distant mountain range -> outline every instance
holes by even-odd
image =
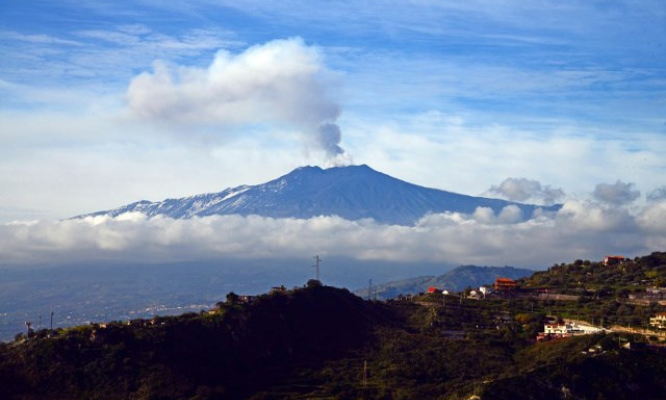
[[[467,287],[477,288],[482,285],[494,283],[496,277],[501,277],[515,279],[531,276],[535,271],[527,269],[516,268],[507,266],[501,267],[488,267],[470,266],[460,266],[440,276],[425,276],[389,282],[372,287],[372,296],[381,299],[385,299],[394,298],[401,294],[405,295],[426,292],[429,287],[435,287],[439,289],[446,289],[452,291],[459,291],[463,290]],[[356,294],[363,297],[367,297],[369,289],[365,288],[354,291]]]
[[[298,168],[286,175],[266,183],[252,186],[245,185],[226,189],[220,192],[154,202],[144,200],[126,205],[116,209],[97,212],[76,217],[107,215],[114,217],[129,212],[140,212],[150,216],[161,215],[176,219],[217,215],[257,215],[275,218],[306,218],[335,215],[348,220],[373,219],[381,224],[412,225],[427,214],[449,212],[472,213],[479,207],[488,207],[498,214],[505,206],[516,205],[521,211],[523,218],[529,218],[537,208],[541,208],[547,211],[559,210],[559,205],[541,206],[511,202],[503,200],[469,196],[415,185],[376,171],[365,165],[324,169],[309,166]]]

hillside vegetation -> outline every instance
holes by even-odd
[[[530,305],[522,301],[522,307],[537,308],[545,312],[570,318],[579,319],[607,327],[618,324],[629,327],[648,327],[649,318],[659,312],[666,310],[664,306],[658,303],[659,295],[649,301],[642,302],[631,299],[644,298],[648,289],[666,287],[666,252],[655,252],[649,255],[632,259],[613,265],[604,265],[603,263],[580,260],[567,264],[554,265],[546,271],[536,272],[531,276],[518,281],[519,286],[526,290],[538,288],[553,293],[559,293],[579,296],[577,301],[564,302],[544,301]]]
[[[666,252],[655,252],[650,255],[628,259],[623,262],[612,265],[605,265],[601,262],[592,262],[588,260],[577,260],[569,264],[554,265],[546,271],[536,272],[532,275],[522,280],[525,287],[533,287],[556,288],[566,291],[580,291],[595,292],[602,295],[621,294],[623,290],[633,291],[640,290],[650,286],[662,287],[666,286]]]
[[[541,301],[530,295],[513,294],[477,300],[431,293],[410,301],[367,302],[345,290],[324,286],[314,280],[302,288],[260,296],[249,303],[241,303],[242,298],[232,294],[213,311],[170,317],[87,325],[51,332],[43,330],[0,345],[0,399],[162,399],[207,400],[222,399],[446,399],[455,400],[488,399],[662,399],[666,389],[666,356],[652,336],[617,333],[603,333],[535,343],[535,334],[542,330],[546,316],[587,309],[609,320],[624,304],[615,296],[626,287],[638,288],[658,283],[664,274],[664,252],[632,260],[627,269],[616,267],[604,270],[596,263],[577,262],[555,267],[519,282],[524,286],[568,290],[583,288],[587,294],[572,302]],[[621,284],[609,286],[612,294],[600,297],[600,274]],[[635,280],[622,282],[625,270],[633,274]],[[555,286],[557,278],[572,284]]]

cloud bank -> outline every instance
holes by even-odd
[[[666,248],[666,202],[652,202],[635,215],[622,208],[614,208],[587,201],[567,201],[557,214],[541,215],[520,223],[511,205],[496,216],[491,210],[480,208],[470,215],[451,213],[428,215],[413,227],[380,225],[371,220],[349,221],[334,216],[305,219],[277,219],[254,216],[217,216],[180,220],[158,217],[150,218],[138,213],[125,214],[115,218],[99,217],[52,222],[15,223],[0,225],[0,252],[4,263],[18,265],[75,263],[92,261],[147,263],[205,260],[227,257],[257,259],[340,255],[360,260],[374,260],[416,262],[422,261],[461,264],[511,265],[540,268],[579,258],[597,260],[609,253],[620,253],[628,256],[645,254]]]
[[[263,124],[286,124],[302,131],[307,145],[323,151],[329,160],[337,158],[345,152],[340,146],[341,134],[336,121],[341,113],[341,106],[332,98],[330,75],[324,65],[322,55],[318,48],[306,45],[301,38],[290,38],[253,46],[238,54],[233,54],[225,50],[218,51],[213,61],[207,68],[191,67],[173,67],[158,61],[154,63],[153,73],[144,72],[131,81],[126,95],[130,112],[135,117],[145,121],[181,127],[202,127],[224,128]]]

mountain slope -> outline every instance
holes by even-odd
[[[496,277],[504,277],[513,279],[517,279],[529,276],[533,274],[533,270],[517,268],[507,266],[501,267],[482,267],[468,265],[470,266],[460,266],[440,276],[425,276],[390,282],[375,286],[373,289],[373,296],[375,295],[380,299],[384,299],[393,298],[401,294],[414,294],[424,292],[430,287],[435,287],[441,289],[446,289],[452,291],[460,291],[468,287],[476,288],[482,285],[493,283]],[[363,289],[355,292],[361,296],[367,296],[367,289]]]
[[[116,216],[128,212],[142,212],[149,216],[161,215],[177,219],[215,215],[257,215],[275,218],[305,218],[336,215],[348,220],[371,218],[380,223],[403,225],[412,225],[428,213],[458,212],[471,214],[478,207],[488,207],[498,214],[505,206],[514,205],[520,209],[523,218],[529,217],[538,208],[557,210],[560,206],[538,206],[464,195],[417,186],[376,171],[365,165],[324,169],[313,167],[303,167],[272,181],[259,185],[230,188],[218,193],[206,194],[178,199],[169,199],[159,202],[140,201],[112,210],[97,212],[80,217],[104,215]]]

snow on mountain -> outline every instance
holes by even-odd
[[[430,213],[457,212],[469,214],[474,212],[477,207],[488,207],[497,214],[507,205],[516,205],[524,218],[529,218],[538,207],[548,211],[557,210],[559,206],[540,206],[517,203],[496,199],[469,196],[418,186],[376,171],[365,165],[324,169],[309,166],[298,168],[286,175],[263,184],[224,189],[222,192],[198,195],[179,199],[169,199],[159,202],[140,201],[112,210],[97,212],[77,217],[108,215],[113,217],[129,212],[140,212],[150,216],[161,215],[177,219],[215,215],[257,215],[276,218],[305,218],[336,215],[348,220],[371,218],[382,224],[413,225],[421,218]]]

